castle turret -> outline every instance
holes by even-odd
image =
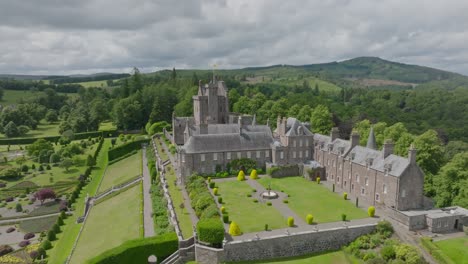
[[[372,125],[371,127],[366,147],[372,149],[377,150],[377,146],[375,137],[373,127]]]
[[[187,118],[185,123],[184,138],[184,142],[187,142],[191,135],[191,132],[190,131],[188,119]]]

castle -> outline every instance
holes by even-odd
[[[276,130],[272,131],[268,123],[264,125],[257,124],[255,116],[244,116],[229,112],[228,90],[224,82],[215,78],[205,86],[199,83],[198,94],[193,97],[193,117],[173,117],[173,133],[171,137],[172,143],[177,145],[177,152],[180,177],[182,181],[193,173],[212,174],[220,170],[225,170],[228,163],[236,159],[246,158],[254,160],[259,168],[267,168],[276,167],[285,169],[277,176],[302,175],[313,180],[318,177],[337,188],[341,192],[346,192],[365,204],[377,206],[390,209],[398,220],[413,229],[432,228],[432,216],[438,216],[440,221],[451,221],[451,226],[456,229],[461,228],[452,222],[457,221],[468,223],[468,213],[459,208],[454,209],[457,214],[447,215],[434,211],[422,211],[428,205],[423,193],[424,174],[416,162],[417,150],[411,145],[407,158],[393,154],[394,143],[385,141],[382,150],[378,150],[373,130],[371,129],[366,147],[359,146],[360,135],[354,132],[349,140],[339,139],[338,128],[333,128],[329,136],[311,132],[309,124],[301,122],[295,118],[277,118]],[[415,212],[409,210],[420,210]]]

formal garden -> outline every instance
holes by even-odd
[[[117,161],[110,164],[107,168],[104,176],[100,186],[98,192],[102,192],[108,189],[119,185],[132,180],[141,175],[141,151],[136,151],[136,153]]]

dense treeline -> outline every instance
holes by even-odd
[[[96,81],[100,81],[115,80],[128,77],[131,75],[129,74],[104,74],[100,75],[97,75],[81,77],[65,76],[56,77],[58,76],[52,76],[49,78],[44,78],[50,80],[50,82],[54,84],[75,83],[83,82]]]
[[[84,89],[84,87],[78,84],[61,84],[57,85],[53,84],[47,84],[42,81],[20,81],[11,79],[1,80],[0,78],[0,88],[11,90],[22,90],[39,91],[43,91],[47,89],[52,89],[57,92],[66,93],[77,93],[80,89]]]

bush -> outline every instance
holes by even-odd
[[[292,217],[288,217],[287,221],[287,225],[290,227],[294,227],[294,218]]]
[[[269,229],[269,225],[267,224],[265,224],[264,229],[266,231],[270,230]]]
[[[282,200],[284,201],[282,202],[287,204],[288,202],[288,200]]]
[[[19,203],[17,203],[16,206],[16,212],[22,212],[23,210],[22,205]]]
[[[209,182],[209,186],[211,189],[215,188],[215,182]]]
[[[60,233],[60,227],[57,223],[53,225],[52,230],[56,233]]]
[[[384,246],[380,251],[380,253],[381,255],[384,260],[389,261],[395,258],[395,250],[393,246],[389,245],[390,246]]]
[[[50,241],[54,241],[56,238],[56,233],[52,230],[50,230],[47,235],[47,239]]]
[[[59,226],[64,225],[64,222],[61,216],[60,215],[57,219],[57,223]]]
[[[201,219],[197,224],[197,232],[199,239],[200,240],[204,242],[209,243],[212,245],[220,245],[224,239],[224,226],[220,219],[218,218],[213,218],[209,219]]]
[[[316,180],[317,184],[320,184],[320,177],[317,177]]]
[[[207,180],[208,183],[211,183],[211,177],[208,177]]]
[[[223,200],[222,197],[218,197],[217,201],[218,201],[219,204],[222,204]]]
[[[224,214],[226,211],[225,207],[223,206],[221,206],[220,210],[222,211],[220,212]]]
[[[7,202],[11,202],[14,201],[14,197],[8,197],[4,200]]]
[[[11,233],[15,231],[17,229],[13,227],[9,227],[6,231],[6,233]]]
[[[46,250],[51,249],[52,247],[52,246],[51,242],[47,239],[45,240],[41,243],[41,247],[45,249]]]
[[[22,248],[27,246],[31,243],[30,242],[29,240],[24,240],[22,241],[17,245]]]
[[[255,203],[258,203],[258,199],[253,199],[254,204]]]
[[[229,215],[228,214],[223,214],[222,216],[224,224],[225,223],[229,223]]]
[[[312,225],[313,223],[314,218],[312,214],[307,214],[306,219],[307,224]]]
[[[6,255],[7,254],[13,252],[13,248],[11,246],[7,245],[0,245],[0,256]]]
[[[343,194],[344,201],[345,200],[347,200],[348,195],[345,191]]]
[[[375,213],[375,207],[373,206],[368,207],[368,211],[367,209],[369,217],[374,217]]]
[[[232,221],[229,228],[229,234],[233,236],[238,236],[242,234],[242,233],[239,226],[238,225],[238,224],[233,221]]]
[[[24,239],[27,240],[35,237],[35,234],[33,233],[27,233],[24,235]]]
[[[257,170],[253,169],[250,174],[250,179],[258,179],[258,177]]]
[[[218,194],[218,188],[214,188],[213,191],[213,193],[216,197]]]
[[[273,204],[270,202],[265,203],[268,205],[266,206],[271,206]]]
[[[342,221],[346,221],[347,215],[345,214],[341,214],[341,217]]]
[[[120,245],[107,251],[106,251],[90,260],[88,260],[87,264],[105,264],[128,263],[147,263],[148,256],[155,254],[159,261],[162,261],[173,253],[178,249],[178,243],[176,234],[174,232],[149,238],[143,238],[127,241]]]
[[[219,211],[216,205],[214,204],[212,204],[203,211],[200,217],[202,219],[206,219],[215,217],[219,217]]]
[[[34,260],[39,257],[39,252],[36,250],[34,250],[29,253],[30,258]]]
[[[252,194],[248,193],[247,196],[248,197],[252,197]]]
[[[388,238],[389,237],[393,234],[393,228],[390,222],[383,220],[385,221],[379,221],[377,225],[376,230],[379,234],[383,235],[383,236]]]
[[[244,181],[245,179],[245,174],[242,170],[240,171],[239,172],[237,178],[238,181]]]

